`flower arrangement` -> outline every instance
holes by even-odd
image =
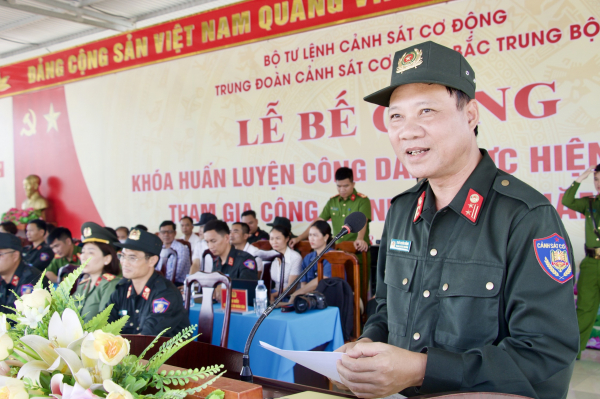
[[[33,220],[40,218],[42,214],[40,210],[34,210],[33,208],[29,208],[22,210],[15,208],[11,208],[10,210],[2,214],[1,221],[4,222],[10,221],[16,224],[26,224]]]
[[[222,374],[223,365],[167,372],[159,369],[171,356],[198,336],[193,336],[194,326],[182,331],[161,346],[157,353],[147,360],[143,360],[148,351],[157,343],[158,339],[166,330],[157,336],[140,356],[129,354],[130,342],[118,334],[129,318],[125,316],[112,323],[107,323],[112,305],[85,324],[80,314],[82,296],[71,297],[70,290],[85,267],[85,263],[64,279],[57,288],[44,289],[41,277],[31,293],[16,298],[16,314],[0,314],[0,398],[21,399],[37,398],[88,399],[104,398],[109,399],[180,399],[204,389]],[[171,387],[205,379],[205,383],[196,387],[184,389],[172,389]],[[225,396],[221,390],[215,390],[206,398],[221,399]]]

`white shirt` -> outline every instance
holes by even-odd
[[[289,276],[293,275],[297,276],[301,274],[302,270],[302,256],[294,250],[288,247],[284,254],[285,267],[284,272],[284,290],[289,284]],[[279,259],[275,259],[271,265],[270,273],[272,281],[275,283],[275,291],[279,290],[279,280],[281,271]],[[265,251],[259,250],[257,256],[263,255],[270,256],[276,255],[277,251],[273,250],[269,251]]]
[[[188,238],[187,240],[183,234],[182,235],[176,238],[185,240],[189,242],[193,250],[195,244],[201,241],[202,241],[199,236],[194,233],[193,232],[189,239]]]
[[[200,240],[192,247],[192,262],[197,259],[200,261],[200,269],[207,273],[212,272],[213,264],[212,258],[209,256],[205,257],[205,259],[202,259],[202,256],[208,248],[207,241],[198,239]],[[204,270],[202,266],[204,261],[205,261]]]
[[[259,256],[259,254],[260,250],[256,247],[247,242],[243,250],[243,251],[248,253],[256,257],[257,269],[260,276],[260,272],[261,274],[263,270],[263,261]]]

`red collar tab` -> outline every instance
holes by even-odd
[[[96,287],[99,286],[100,283],[102,279],[101,275],[96,281],[95,284]]]
[[[414,217],[413,222],[414,224],[418,220],[422,212],[426,194],[426,191],[423,191],[421,195],[418,200],[417,206]]]
[[[127,298],[129,298],[131,294],[132,290],[132,286],[130,285],[127,292]]]
[[[78,260],[78,256],[77,254],[73,254],[72,259],[73,262],[77,262]]]
[[[233,257],[229,257],[228,260],[228,264],[229,266],[233,266],[234,262],[234,258]]]
[[[353,193],[350,198],[352,200],[350,201],[355,201],[356,197],[355,193],[354,195]]]
[[[13,275],[13,277],[11,281],[11,284],[16,287],[18,286],[20,278],[19,280],[19,277],[17,275]]]
[[[254,236],[259,236],[259,231],[257,230],[254,234]]]
[[[461,214],[463,215],[472,222],[476,223],[479,216],[484,199],[481,195],[472,189],[470,189],[462,209]]]
[[[143,291],[142,293],[142,297],[146,300],[148,300],[151,290],[151,289],[146,286]]]
[[[36,250],[40,250],[42,247],[40,244],[36,249]]]

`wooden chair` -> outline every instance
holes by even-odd
[[[57,276],[57,283],[60,283],[67,275],[71,273],[78,268],[79,268],[79,265],[69,264],[67,264],[59,269]]]
[[[294,247],[295,251],[296,250],[301,253],[302,258],[305,258],[312,250],[312,248],[309,242],[310,241],[304,240],[306,241],[301,241],[297,243]]]
[[[169,259],[174,256],[175,258],[174,267],[172,275],[170,281],[174,283],[177,270],[177,252],[170,248],[163,248],[161,251],[159,261],[157,265],[157,270],[166,278],[168,274],[167,268]]]
[[[213,266],[215,262],[215,257],[210,250],[211,249],[206,249],[203,253],[201,259],[200,271],[203,272],[205,272],[205,259],[207,255],[210,255],[212,262]]]
[[[265,240],[260,240],[253,243],[252,244],[252,245],[261,250],[267,251],[272,250],[272,247],[269,241]]]
[[[323,261],[326,260],[331,264],[332,277],[346,278],[347,281],[352,288],[354,293],[354,315],[352,341],[357,340],[361,333],[360,300],[360,289],[361,285],[360,276],[360,271],[357,256],[341,251],[334,250],[326,253],[318,262],[318,281],[323,280]]]
[[[278,291],[277,296],[281,295],[283,291],[283,287],[285,283],[281,280],[284,275],[284,270],[285,266],[284,259],[284,255],[278,252],[268,256],[264,255],[260,256],[263,261],[263,267],[262,280],[264,281],[270,295],[271,290],[272,276],[270,272],[272,263],[275,259],[279,259],[281,263],[280,274],[280,282]],[[264,277],[265,277],[265,272],[268,268],[268,286],[267,281]]]
[[[213,302],[212,300],[214,290],[222,284],[226,285],[226,305],[220,346],[227,349],[228,340],[229,326],[231,311],[231,294],[232,292],[231,279],[227,276],[219,272],[208,273],[198,272],[186,277],[184,288],[184,305],[189,314],[190,304],[193,297],[193,286],[196,284],[200,286],[202,291],[202,302],[198,324],[198,331],[201,335],[198,338],[198,342],[212,343],[212,335],[214,320]]]
[[[362,268],[360,278],[361,276],[361,287],[360,292],[363,305],[366,310],[366,305],[369,299],[368,296],[368,269],[370,266],[368,262],[367,252],[358,252],[354,246],[353,241],[346,241],[344,242],[340,242],[335,245],[336,250],[338,250],[357,255],[360,254],[362,258]],[[365,323],[367,315],[365,310],[362,319]]]
[[[190,242],[183,239],[176,239],[176,240],[188,248],[189,252],[189,256],[190,264],[192,263],[192,249],[191,244]]]

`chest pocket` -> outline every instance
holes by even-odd
[[[446,262],[443,267],[441,280],[437,296],[439,300],[439,317],[435,331],[434,339],[437,343],[461,349],[469,349],[493,343],[498,334],[499,323],[498,318],[500,294],[504,269],[500,268],[475,264],[453,263]]]
[[[414,273],[417,265],[417,260],[393,253],[394,252],[388,252],[386,260],[386,272],[384,281],[387,286],[387,301],[388,323],[389,333],[400,336],[405,336],[410,306],[411,297],[410,288],[413,282]]]

